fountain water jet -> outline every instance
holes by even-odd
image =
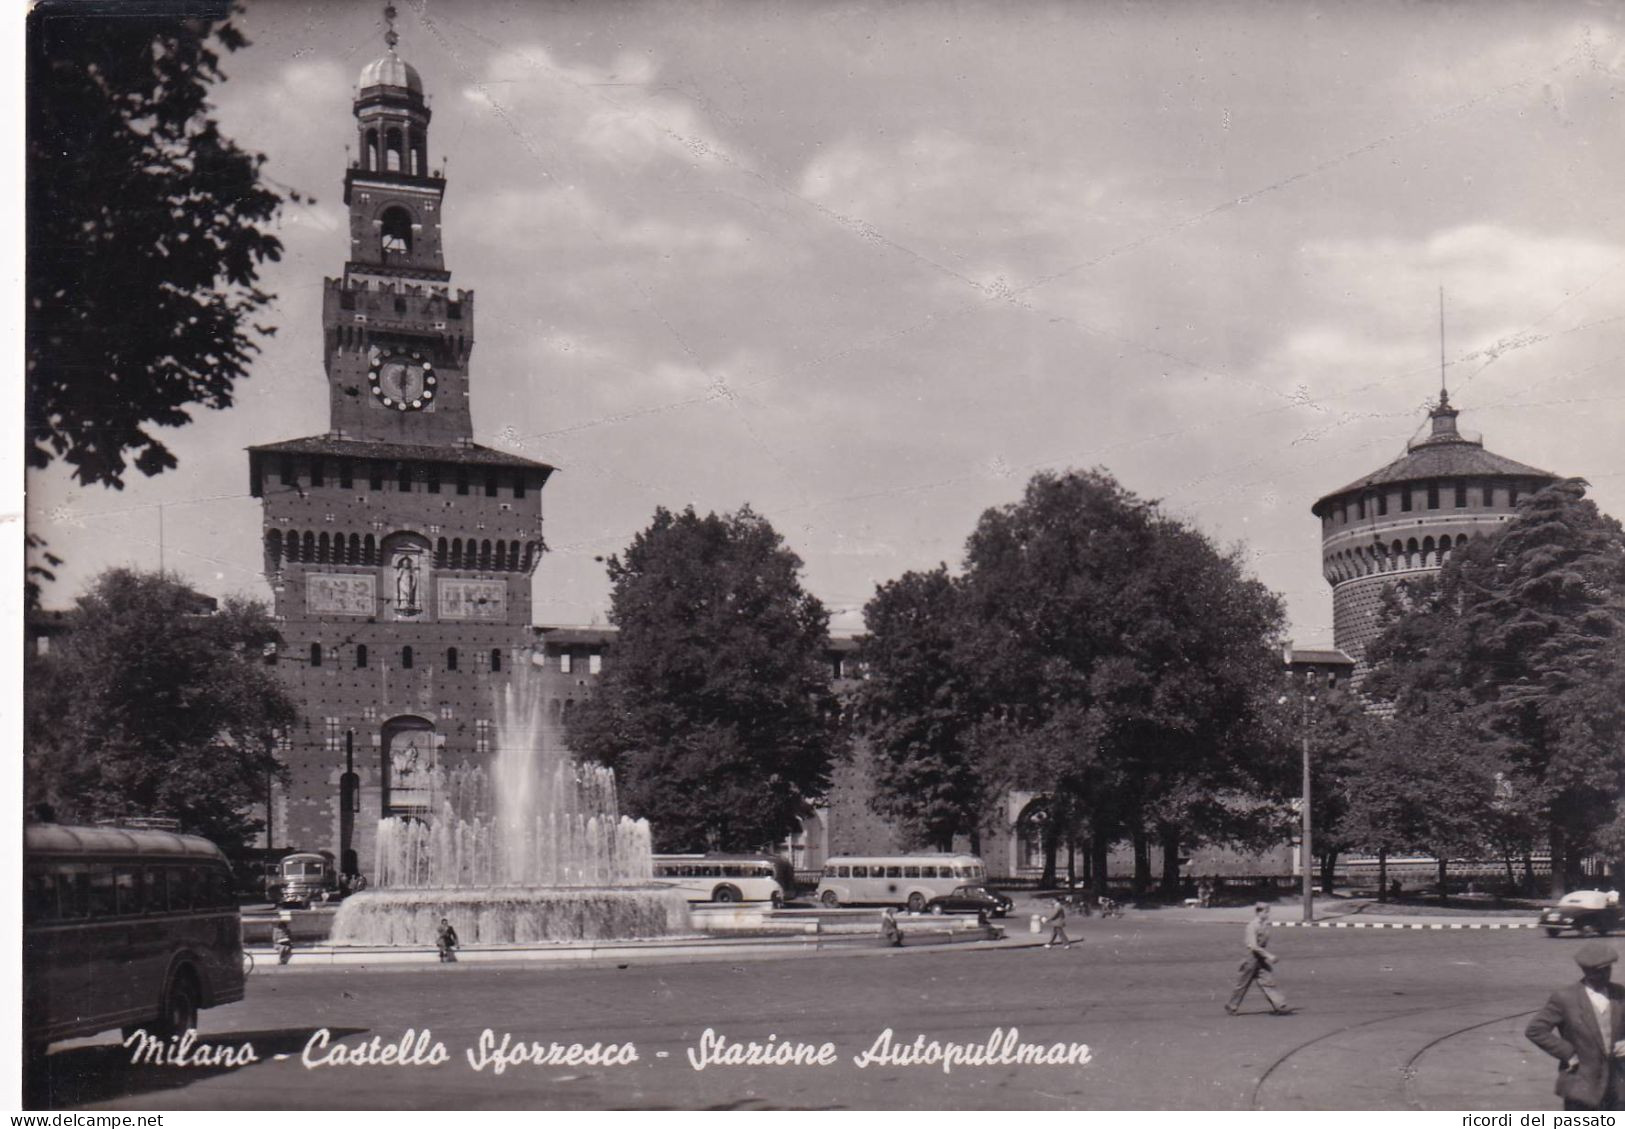
[[[464,943],[493,944],[667,936],[689,931],[688,906],[681,893],[651,884],[651,838],[648,823],[619,815],[613,772],[601,766],[581,765],[543,740],[540,681],[530,663],[518,663],[502,694],[496,731],[497,755],[489,774],[480,766],[434,767],[427,773],[429,800],[424,818],[391,816],[378,822],[376,888],[346,898],[335,917],[332,938],[334,944],[433,945],[439,917],[448,917]]]

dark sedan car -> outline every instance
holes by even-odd
[[[991,917],[1004,917],[1014,905],[1009,897],[981,886],[961,886],[944,895],[939,895],[927,901],[926,910],[931,914],[984,912]]]

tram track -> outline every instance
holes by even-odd
[[[1433,1048],[1449,1040],[1479,1029],[1533,1014],[1536,1009],[1525,1009],[1517,1012],[1468,1025],[1437,1037],[1426,1043],[1407,1060],[1402,1070],[1401,1093],[1408,1106],[1419,1110],[1424,1108],[1411,1092],[1419,1061]]]
[[[1356,1023],[1347,1024],[1297,1044],[1281,1054],[1262,1072],[1252,1086],[1249,1103],[1250,1108],[1257,1110],[1272,1108],[1263,1104],[1264,1090],[1278,1072],[1307,1050],[1357,1031],[1430,1014],[1444,1014],[1456,1010],[1451,1006],[1435,1006],[1393,1012]],[[1407,1057],[1398,1069],[1399,1081],[1397,1095],[1405,1107],[1421,1110],[1425,1108],[1414,1093],[1413,1084],[1420,1061],[1433,1049],[1453,1039],[1471,1032],[1532,1014],[1534,1009],[1525,1009],[1472,1022],[1434,1036]]]
[[[1294,1046],[1282,1054],[1268,1066],[1253,1084],[1249,1105],[1253,1110],[1263,1110],[1267,1108],[1260,1104],[1261,1092],[1271,1076],[1295,1056],[1311,1047],[1354,1031],[1407,1017],[1448,1010],[1438,1005],[1406,1010],[1343,1026]]]

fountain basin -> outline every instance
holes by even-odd
[[[668,887],[627,885],[610,887],[436,887],[367,891],[350,896],[341,904],[332,926],[332,945],[403,946],[434,946],[441,916],[449,919],[463,945],[497,945],[670,937],[691,933],[688,903],[681,893]]]

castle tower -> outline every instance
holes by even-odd
[[[372,870],[373,831],[381,815],[413,815],[424,808],[429,770],[491,757],[496,692],[516,662],[531,661],[531,577],[543,550],[541,492],[553,467],[473,443],[469,397],[474,308],[472,291],[452,291],[441,242],[445,178],[428,170],[430,112],[417,71],[398,57],[392,23],[385,54],[363,68],[353,106],[362,148],[343,181],[351,231],[342,278],[325,280],[322,345],[330,398],[330,426],[327,433],[249,448],[251,491],[262,500],[264,564],[284,642],[273,660],[301,706],[302,719],[281,750],[293,780],[271,804],[272,845],[331,850],[349,870]]]
[[[1514,516],[1519,499],[1555,481],[1557,476],[1484,450],[1482,440],[1463,437],[1455,427],[1458,414],[1442,388],[1438,405],[1430,412],[1431,432],[1409,444],[1404,455],[1380,469],[1318,499],[1311,511],[1321,520],[1323,572],[1333,592],[1335,646],[1357,662],[1355,680],[1363,677],[1365,648],[1377,634],[1382,590],[1391,583],[1437,573],[1453,550],[1470,538],[1487,534]]]

